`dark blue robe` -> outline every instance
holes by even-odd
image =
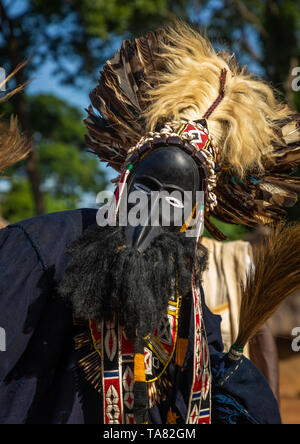
[[[74,349],[74,329],[71,309],[59,297],[57,289],[70,258],[65,252],[67,245],[80,236],[88,226],[95,223],[95,210],[75,210],[46,215],[21,222],[0,230],[0,325],[6,332],[6,351],[0,351],[0,424],[39,423],[50,424],[64,423],[75,424],[102,423],[103,417],[101,396],[85,379],[83,372],[78,366],[79,352]],[[265,379],[253,365],[244,358],[238,367],[228,367],[227,357],[222,353],[223,347],[220,332],[220,317],[211,314],[203,301],[204,321],[206,327],[212,365],[213,381],[213,423],[280,423],[280,416],[277,403]],[[188,351],[179,383],[176,402],[178,410],[184,419],[187,409],[187,400],[192,380],[193,338],[193,326],[191,322]],[[170,402],[166,401],[150,409],[150,423],[164,423]],[[168,371],[172,372],[172,363]]]

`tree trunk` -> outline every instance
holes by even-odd
[[[35,207],[35,211],[37,215],[41,215],[45,213],[44,197],[41,191],[41,181],[39,169],[39,157],[38,152],[34,148],[34,142],[32,151],[27,158],[26,163],[26,170],[32,193]],[[23,131],[24,131],[31,136],[32,135],[32,131],[30,119],[30,115],[27,109],[25,98],[22,94],[17,94],[13,99],[15,107],[16,113],[17,114]],[[17,78],[18,84],[19,82]]]
[[[297,33],[297,26],[294,18],[286,15],[284,7],[278,0],[267,0],[264,16],[264,25],[268,34],[268,38],[262,38],[264,53],[263,63],[266,69],[269,78],[272,82],[274,86],[282,91],[288,104],[291,108],[295,108],[294,95],[292,88],[292,71],[293,67],[298,66]]]
[[[41,181],[39,169],[39,156],[33,145],[33,152],[28,156],[26,164],[26,170],[32,193],[35,207],[36,214],[40,215],[45,213],[44,197],[41,191]],[[21,37],[15,38],[13,21],[7,16],[5,8],[0,1],[0,11],[2,24],[6,25],[5,29],[6,33],[2,32],[3,38],[6,40],[10,63],[12,69],[16,68],[23,61],[18,42],[18,38],[23,38]],[[27,108],[26,100],[24,94],[18,94],[12,98],[12,102],[14,105],[15,111],[19,119],[22,130],[31,137],[33,133],[30,118],[30,114]],[[19,71],[15,77],[18,85],[24,84],[26,81],[23,71]],[[2,31],[5,28],[1,25]]]

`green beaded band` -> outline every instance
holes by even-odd
[[[243,352],[244,351],[244,347],[237,347],[236,345],[232,345],[232,347],[231,348],[239,352]]]
[[[243,348],[239,348],[233,345],[233,347],[232,345],[228,354],[229,359],[233,361],[238,361],[243,355]]]

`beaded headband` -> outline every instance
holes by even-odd
[[[209,134],[205,120],[200,121],[182,121],[180,122],[174,121],[166,123],[158,132],[150,132],[138,142],[136,146],[132,149],[130,154],[127,159],[127,164],[125,170],[125,176],[122,175],[120,183],[126,182],[129,174],[133,169],[135,165],[149,153],[155,149],[164,146],[176,146],[180,148],[192,157],[196,163],[200,172],[202,179],[202,190],[205,192],[209,209],[213,210],[217,204],[217,200],[213,190],[216,186],[216,180],[217,150],[212,144],[211,138]]]

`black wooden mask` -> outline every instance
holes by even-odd
[[[130,197],[131,193],[138,192],[143,197],[141,206],[139,207],[144,217],[142,216],[138,225],[134,226],[129,223],[125,229],[126,239],[128,245],[134,246],[141,251],[145,249],[151,242],[154,238],[163,232],[170,231],[179,231],[185,222],[187,209],[193,208],[196,202],[196,191],[201,190],[202,180],[198,166],[191,156],[178,147],[170,146],[155,149],[139,162],[133,173],[130,181],[128,185],[128,194],[129,198],[128,209],[129,213],[133,206],[130,202]]]

